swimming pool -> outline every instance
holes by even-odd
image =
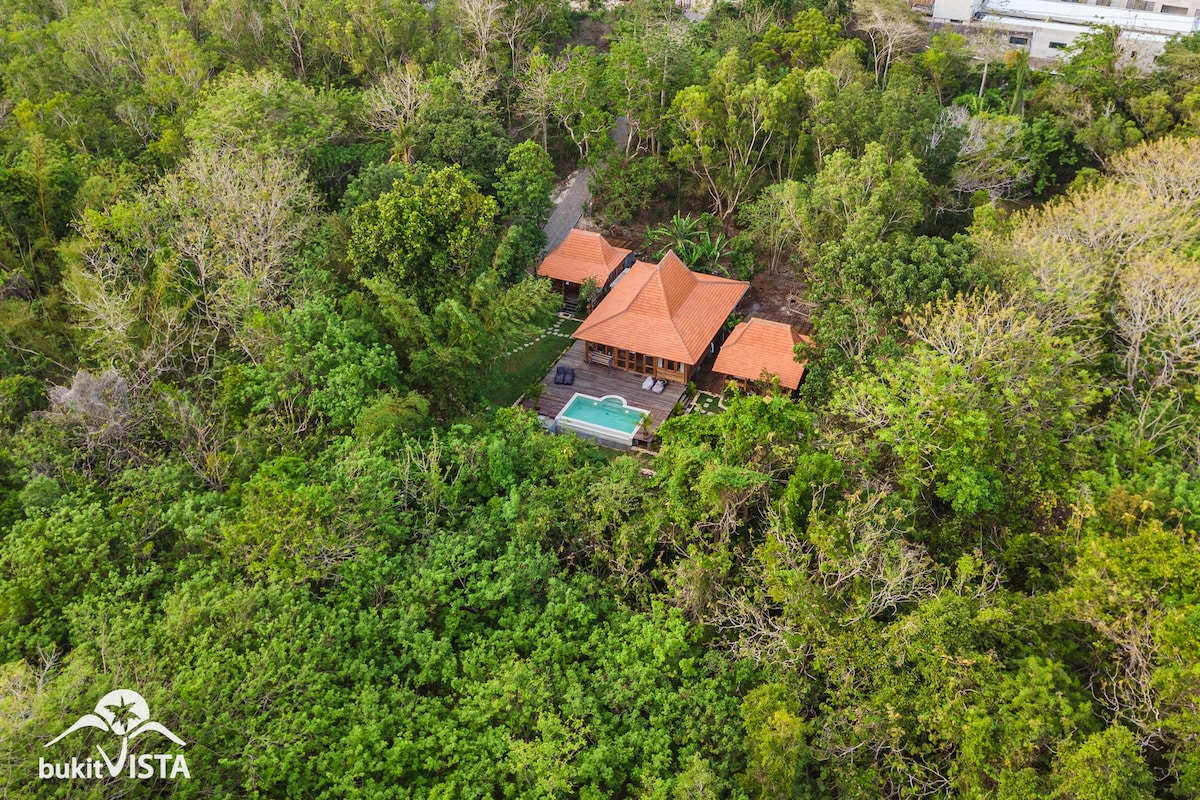
[[[576,393],[556,417],[557,427],[571,430],[605,444],[613,443],[632,446],[633,436],[649,411],[629,406],[621,396],[609,395],[602,398]]]

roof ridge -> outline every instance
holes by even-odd
[[[671,250],[656,264],[644,261],[635,262],[630,275],[614,288],[575,332],[573,337],[608,343],[658,358],[694,363],[703,356],[712,339],[727,317],[728,311],[715,318],[728,301],[730,312],[750,286],[746,282],[694,273]],[[709,303],[709,291],[718,293]],[[589,339],[593,332],[599,339]]]

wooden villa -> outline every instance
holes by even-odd
[[[585,343],[585,358],[587,362],[673,382],[687,383],[704,357],[715,350],[715,339],[724,323],[748,289],[749,283],[690,271],[673,252],[668,252],[658,265],[638,261],[620,279],[573,335]]]
[[[737,325],[721,348],[712,369],[714,373],[724,374],[745,389],[769,376],[777,377],[782,388],[794,391],[798,388],[804,376],[806,363],[795,360],[795,346],[809,340],[788,324],[753,317]]]
[[[591,278],[602,293],[622,271],[633,263],[634,258],[630,250],[614,247],[598,233],[576,229],[572,229],[563,242],[546,256],[537,269],[537,276],[549,278],[555,290],[562,293],[566,310],[573,312],[578,305],[581,286]]]

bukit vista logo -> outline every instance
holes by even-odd
[[[133,779],[191,777],[183,754],[163,753],[145,754],[134,756],[129,754],[129,741],[146,733],[157,733],[180,746],[186,746],[184,741],[160,723],[151,720],[147,702],[138,692],[122,689],[109,692],[97,703],[94,714],[85,714],[65,731],[43,746],[50,747],[74,732],[89,727],[110,733],[120,738],[120,750],[114,762],[99,744],[95,746],[103,760],[72,757],[69,762],[47,762],[44,757],[39,759],[39,776],[43,779],[97,779],[125,775]]]

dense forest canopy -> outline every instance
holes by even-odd
[[[1200,797],[1200,35],[1169,42],[1151,70],[1138,70],[1107,27],[1079,38],[1055,70],[1033,70],[1022,51],[928,27],[902,0],[748,0],[695,15],[658,0],[585,7],[552,0],[77,0],[10,0],[0,5],[0,783],[7,797],[977,798],[1090,800]],[[545,247],[554,186],[577,167],[592,167],[590,217],[705,271],[747,279],[764,272],[794,280],[813,311],[801,394],[729,392],[723,413],[675,415],[660,427],[656,453],[617,453],[543,430],[533,413],[492,402],[483,376],[548,323],[561,297],[531,273]],[[144,694],[156,721],[185,738],[190,779],[41,779],[44,745],[119,687]],[[113,739],[73,732],[78,752]]]

